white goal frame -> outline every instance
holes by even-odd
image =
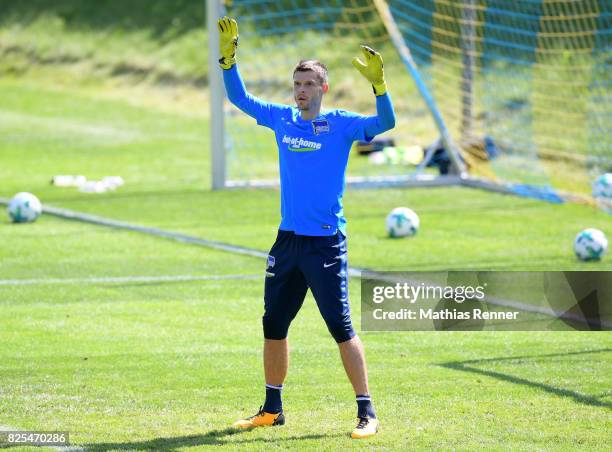
[[[439,111],[420,76],[409,50],[404,42],[384,0],[373,0],[394,45],[416,84],[420,94],[427,106],[440,134],[441,140],[451,159],[451,174],[438,176],[423,174],[424,166],[434,153],[425,156],[425,160],[410,174],[395,176],[347,176],[346,181],[348,186],[363,188],[375,188],[397,186],[413,187],[458,185],[468,177],[465,165],[462,161]],[[213,190],[253,187],[264,188],[279,187],[279,180],[250,180],[244,181],[228,180],[226,172],[227,143],[225,139],[224,114],[225,91],[221,71],[218,64],[219,36],[217,32],[217,19],[226,13],[222,0],[207,0],[207,26],[209,31],[208,48],[210,111],[210,120],[211,178]]]

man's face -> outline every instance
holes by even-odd
[[[294,99],[299,110],[309,110],[314,107],[320,106],[323,94],[328,90],[328,85],[322,83],[315,72],[311,71],[300,72],[302,71],[294,73]]]

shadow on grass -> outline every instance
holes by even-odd
[[[248,434],[248,431],[237,430],[233,428],[228,428],[219,430],[212,430],[202,434],[163,438],[157,438],[145,441],[141,441],[120,443],[95,443],[82,445],[87,451],[102,452],[114,450],[155,450],[174,451],[180,448],[207,445],[244,444],[261,442],[262,443],[274,443],[275,439],[259,437],[255,438],[245,438],[237,440],[227,440],[231,436]],[[328,438],[343,436],[338,432],[337,434],[311,434],[296,436],[288,436],[279,437],[278,440],[284,442],[288,440],[304,440]]]
[[[598,407],[602,407],[612,409],[612,403],[604,401],[597,397],[584,394],[570,390],[534,381],[524,378],[496,371],[484,369],[477,367],[480,364],[537,359],[599,353],[607,353],[612,352],[612,348],[603,348],[603,349],[575,352],[520,356],[516,356],[449,362],[441,363],[437,364],[442,367],[454,370],[472,373],[498,379],[507,382],[521,385],[542,390],[551,394],[561,397],[566,397],[572,399],[577,403]]]

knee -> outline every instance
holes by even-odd
[[[263,330],[265,339],[281,340],[287,338],[290,321],[284,316],[266,313],[262,318]]]
[[[345,318],[336,320],[326,321],[327,326],[330,333],[336,342],[339,343],[345,342],[353,338],[357,334],[354,330],[349,316],[345,317]]]

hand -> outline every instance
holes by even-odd
[[[384,74],[383,63],[381,55],[369,47],[362,44],[361,48],[363,55],[365,61],[361,61],[358,57],[353,58],[352,63],[355,68],[372,84],[375,96],[379,96],[385,94],[387,90]]]
[[[237,22],[232,18],[226,16],[218,20],[218,27],[220,35],[220,53],[221,57],[219,60],[220,66],[224,69],[230,69],[236,62],[235,56],[238,43],[238,31]]]

